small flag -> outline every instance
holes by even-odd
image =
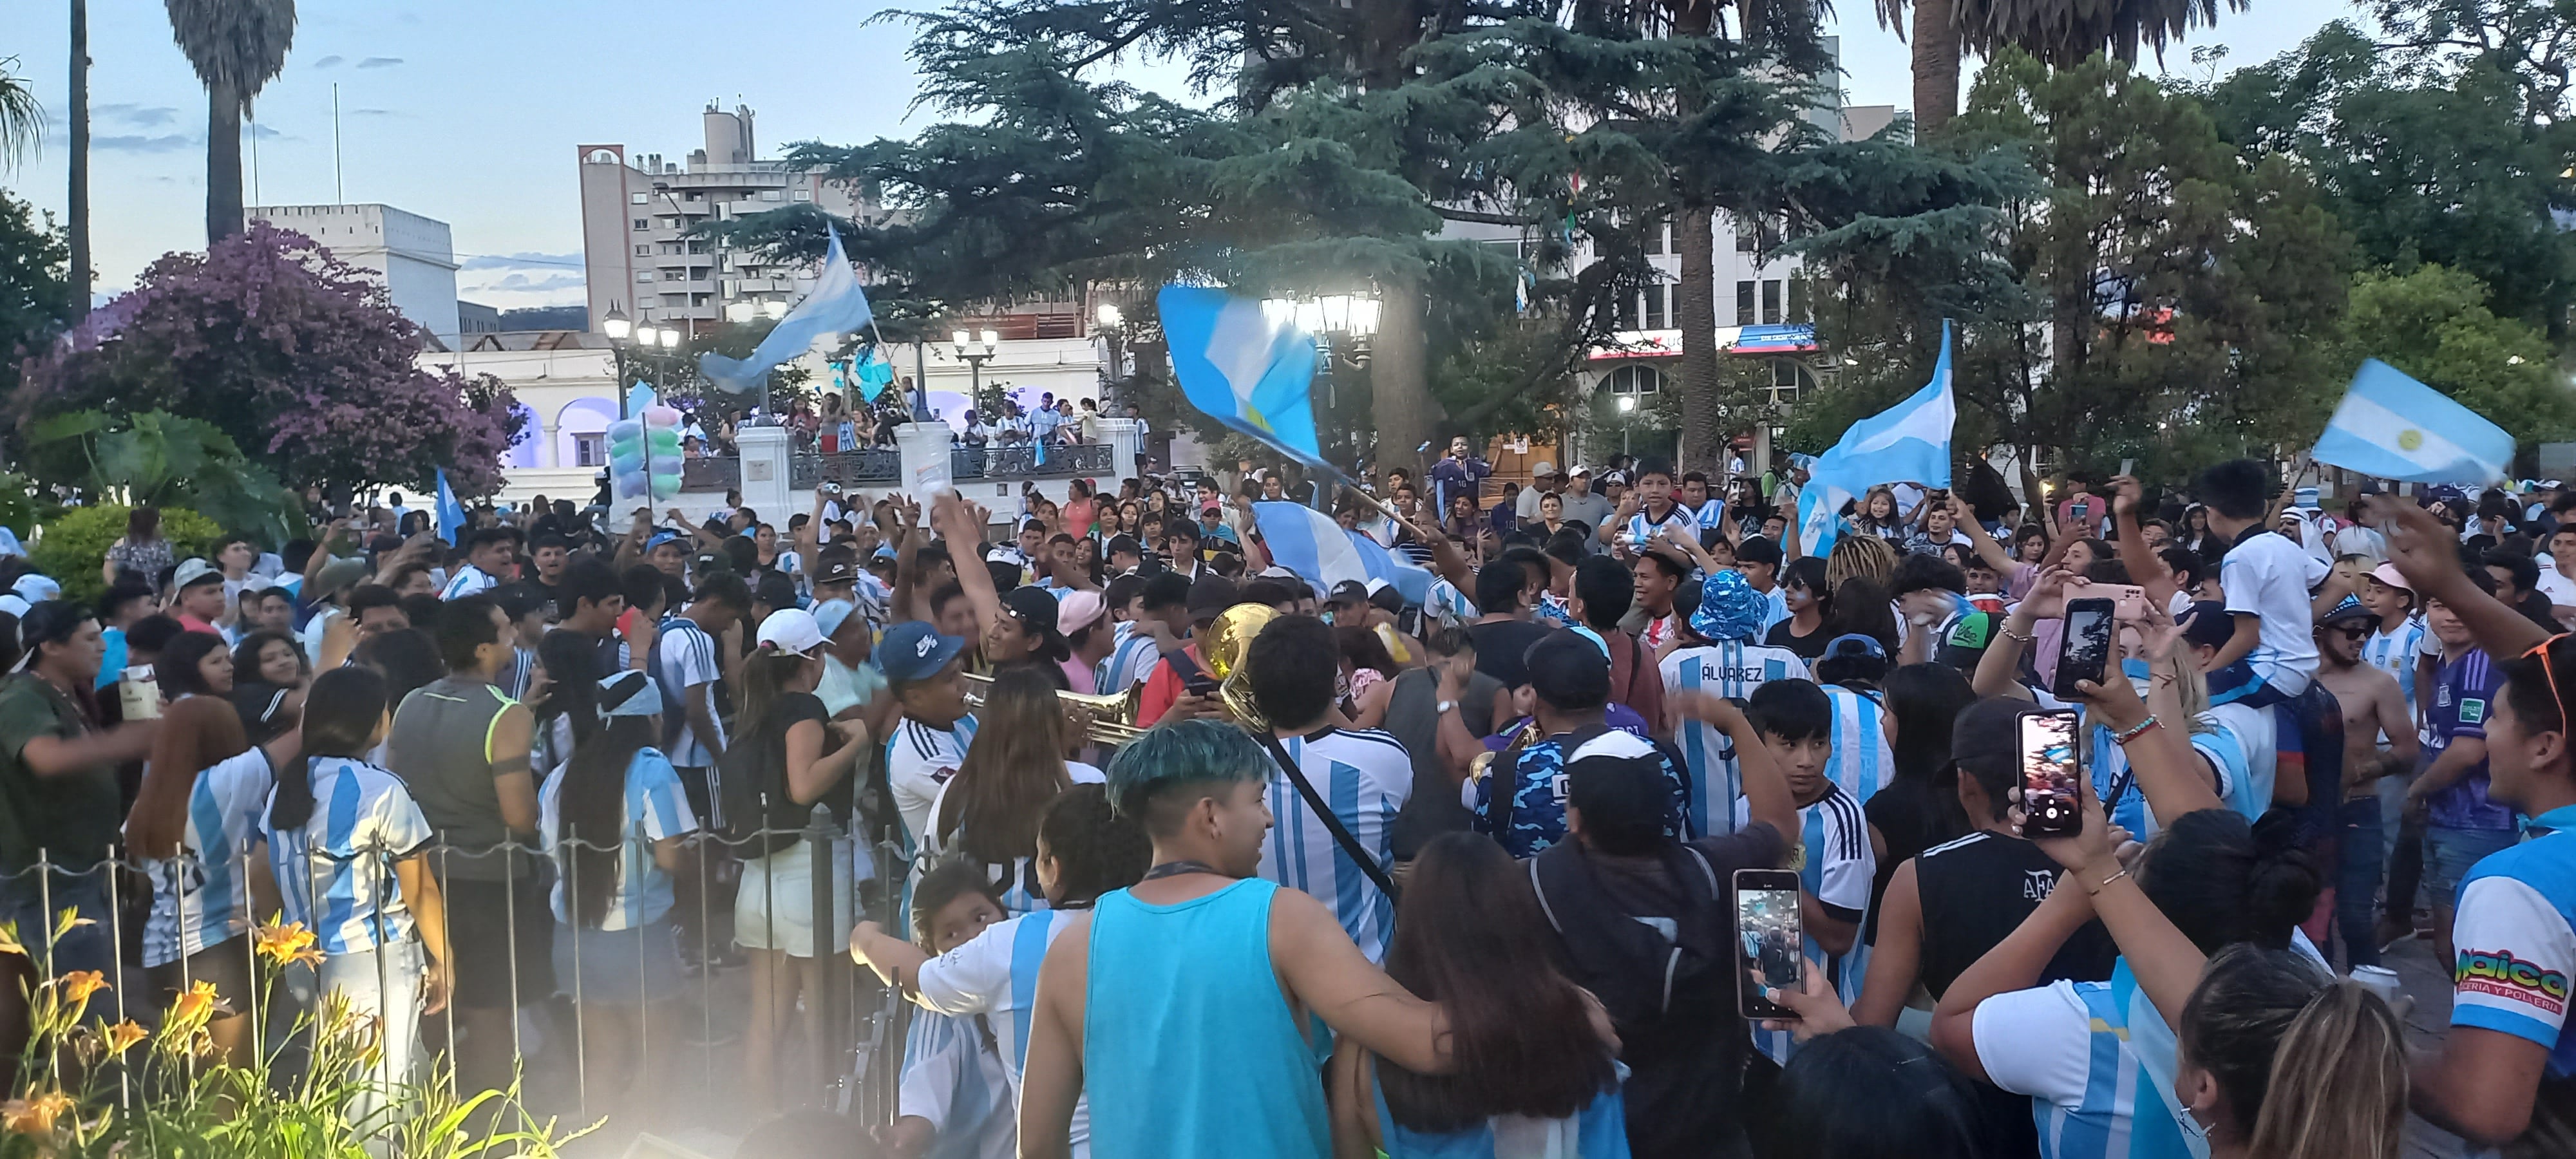
[[[1331,472],[1320,452],[1310,390],[1317,359],[1315,339],[1288,321],[1265,316],[1259,302],[1207,288],[1167,285],[1158,293],[1158,307],[1176,376],[1188,402],[1220,423],[1249,436],[1305,465]]]
[[[1884,483],[1910,482],[1942,490],[1952,485],[1951,442],[1957,408],[1952,388],[1951,326],[1945,319],[1941,348],[1930,383],[1904,400],[1877,415],[1853,423],[1836,445],[1815,459],[1809,468],[1810,480],[1800,495],[1801,549],[1808,555],[1828,554],[1838,527],[1837,516],[1843,504],[1871,486]]]
[[[2504,478],[2516,444],[2508,432],[2454,400],[2378,359],[2365,360],[2311,453],[2314,460],[2374,477],[2398,481],[2484,484]]]
[[[465,510],[454,494],[445,471],[437,467],[435,485],[435,511],[436,529],[440,538],[452,546],[456,544],[458,535],[467,522]]]
[[[720,388],[736,394],[755,390],[769,370],[807,352],[819,341],[839,338],[867,327],[873,318],[872,308],[846,256],[836,228],[828,226],[830,237],[826,263],[811,292],[784,316],[746,359],[732,359],[711,352],[700,355],[700,369]]]

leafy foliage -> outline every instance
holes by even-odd
[[[126,531],[130,508],[118,503],[69,508],[45,523],[42,536],[29,550],[34,568],[63,584],[63,598],[90,604],[105,592],[99,565],[108,550]],[[224,532],[219,524],[196,512],[178,507],[160,510],[160,533],[171,543],[176,559],[208,555]]]
[[[208,516],[227,529],[253,537],[273,547],[286,541],[292,528],[300,530],[302,504],[261,467],[248,461],[230,437],[209,423],[154,410],[126,416],[82,411],[36,420],[27,430],[30,465],[39,481],[74,486],[90,494],[122,493],[132,504],[189,508]]]
[[[58,333],[72,312],[67,241],[48,219],[41,219],[29,203],[0,189],[0,392],[15,389],[22,359],[37,352]]]
[[[500,484],[500,456],[522,434],[513,395],[489,375],[468,382],[449,369],[424,370],[415,361],[428,340],[425,332],[393,310],[382,288],[305,236],[261,223],[198,254],[168,254],[145,271],[135,290],[92,313],[61,346],[34,362],[10,403],[22,431],[37,417],[85,408],[126,415],[155,410],[204,418],[289,487],[317,485],[341,494],[379,484],[427,489],[436,468],[445,467],[460,498],[487,494]]]
[[[2372,271],[2359,275],[2351,295],[2348,321],[2354,358],[2374,356],[2434,387],[2509,430],[2524,445],[2565,436],[2576,429],[2576,396],[2571,396],[2553,362],[2549,343],[2537,330],[2518,321],[2497,316],[2486,307],[2486,288],[2465,272],[2423,264],[2404,276]]]

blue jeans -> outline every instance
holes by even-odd
[[[2344,945],[2348,967],[2380,964],[2376,936],[2376,895],[2385,861],[2380,803],[2374,796],[2344,802],[2341,809],[2342,834],[2335,911],[2340,938]]]
[[[390,1089],[416,1081],[425,961],[423,944],[408,938],[375,948],[330,955],[318,968],[293,968],[284,975],[291,993],[311,1010],[320,995],[338,990],[347,999],[352,1014],[361,1019],[381,1018],[381,1054],[366,1074],[345,1076],[357,1089],[347,1113],[363,1135],[376,1135],[396,1124],[382,1117],[386,1108],[403,1104]]]
[[[75,873],[56,867],[43,884],[32,867],[0,880],[0,920],[14,921],[19,939],[39,973],[52,976],[79,970],[95,970],[114,978],[116,969],[115,924],[102,869]],[[75,926],[56,939],[53,930],[63,910],[71,909],[90,924]]]
[[[2427,825],[2425,835],[2425,885],[2436,907],[2447,911],[2455,908],[2460,884],[2477,862],[2516,843],[2519,834],[2514,829],[2474,829]]]

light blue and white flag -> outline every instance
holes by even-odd
[[[1951,486],[1951,439],[1957,412],[1952,386],[1951,324],[1944,320],[1941,349],[1930,382],[1903,401],[1877,415],[1855,422],[1837,443],[1813,462],[1808,483],[1799,496],[1802,552],[1813,555],[1827,555],[1839,528],[1838,514],[1844,504],[1873,485],[1908,481],[1936,490]]]
[[[1287,500],[1254,502],[1254,515],[1264,545],[1274,562],[1325,591],[1344,581],[1384,581],[1405,594],[1410,602],[1420,603],[1427,595],[1432,577],[1427,570],[1407,562],[1367,536],[1344,529],[1332,517],[1302,504]]]
[[[1321,455],[1310,390],[1317,363],[1315,339],[1288,320],[1266,317],[1259,302],[1208,288],[1168,285],[1158,293],[1158,308],[1176,376],[1188,402],[1215,420],[1315,469],[1332,470]]]
[[[711,352],[700,355],[700,369],[722,389],[735,393],[757,390],[764,376],[775,367],[805,353],[820,340],[838,340],[867,326],[873,319],[872,308],[846,256],[836,229],[830,226],[829,248],[824,267],[813,289],[780,320],[747,359],[732,359]]]
[[[458,535],[467,522],[465,510],[454,494],[444,469],[440,467],[436,469],[434,511],[437,532],[440,538],[452,546],[456,544]]]
[[[2364,361],[2313,450],[2312,459],[2369,476],[2399,481],[2486,484],[2503,478],[2516,446],[2511,434],[2451,398],[2377,359]]]

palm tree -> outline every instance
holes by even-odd
[[[296,15],[293,0],[164,0],[176,41],[208,91],[207,232],[209,245],[244,229],[240,137],[244,114],[256,94],[281,71],[295,31]]]
[[[23,79],[8,71],[18,66],[17,58],[0,58],[0,167],[13,167],[27,149],[36,144],[42,123],[42,110],[32,90]]]
[[[1934,133],[1957,113],[1960,99],[1959,66],[1963,51],[1988,52],[2005,45],[2018,47],[2052,66],[2072,65],[2104,50],[2123,61],[2133,61],[2142,42],[2157,54],[2194,28],[2215,25],[2219,0],[2113,0],[2108,4],[2069,3],[2065,0],[1912,0],[1913,117],[1918,133]],[[1877,0],[1876,13],[1882,28],[1899,29],[1905,23],[1907,0]],[[2229,12],[2245,12],[2249,0],[2225,0]]]

